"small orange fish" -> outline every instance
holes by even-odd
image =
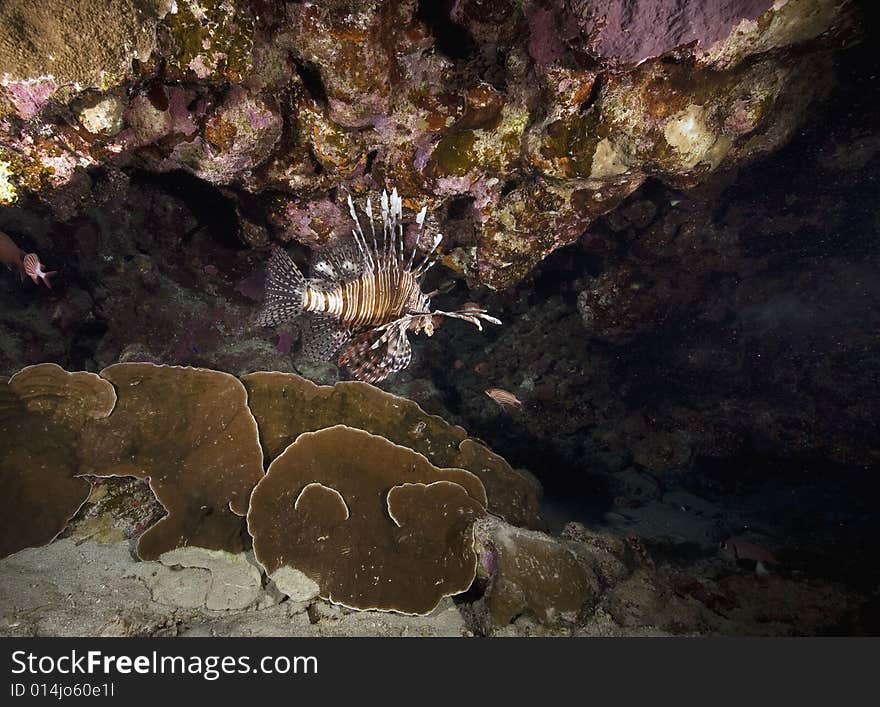
[[[24,253],[7,234],[0,232],[0,263],[5,264],[9,269],[17,268],[23,281],[25,276],[31,278],[36,285],[41,280],[51,290],[51,285],[48,278],[57,274],[57,271],[45,272],[38,256],[34,253]]]
[[[779,565],[779,561],[773,553],[762,546],[739,537],[732,537],[720,543],[719,547],[722,554],[736,561],[743,560],[755,562],[755,571],[761,575],[766,574],[769,566]]]
[[[52,289],[49,278],[57,274],[57,271],[51,271],[47,272],[43,270],[43,266],[38,257],[35,253],[30,253],[24,256],[22,263],[23,270],[26,275],[32,279],[35,284],[39,284],[39,279],[45,284],[48,289]]]
[[[500,406],[504,409],[523,409],[523,402],[513,394],[505,390],[498,388],[491,388],[484,391],[486,395],[496,402]]]

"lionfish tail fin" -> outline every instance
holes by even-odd
[[[258,326],[274,326],[295,318],[303,312],[307,284],[306,280],[287,252],[277,246],[273,251],[267,267],[264,306],[256,321]]]

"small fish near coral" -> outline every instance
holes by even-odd
[[[4,232],[0,231],[0,262],[6,265],[9,270],[18,269],[22,282],[26,276],[31,278],[36,285],[41,281],[51,290],[51,284],[48,279],[57,274],[57,271],[45,271],[36,253],[26,253]]]
[[[402,200],[395,189],[389,194],[384,191],[380,199],[381,221],[375,221],[371,199],[367,198],[365,211],[372,243],[368,241],[353,201],[349,195],[348,204],[353,223],[352,238],[316,252],[311,264],[309,279],[302,274],[286,251],[276,247],[269,262],[264,307],[256,321],[261,326],[275,326],[301,316],[308,317],[302,332],[303,353],[312,360],[331,360],[339,350],[338,366],[349,368],[355,378],[372,383],[379,382],[410,365],[412,354],[408,331],[433,335],[438,316],[462,319],[482,330],[482,322],[502,323],[477,305],[469,304],[460,310],[449,312],[431,309],[430,300],[437,292],[424,293],[420,281],[437,260],[436,252],[442,238],[439,234],[434,236],[430,250],[416,265],[419,237],[409,256],[404,251],[405,228],[402,218]],[[414,219],[420,236],[424,227],[427,207],[423,207]],[[382,229],[381,244],[377,241],[377,226]]]
[[[522,410],[524,404],[517,396],[510,392],[499,388],[490,388],[484,391],[486,395],[499,405],[504,410]]]
[[[737,562],[744,561],[748,563],[754,563],[755,571],[758,575],[765,575],[769,573],[771,567],[779,566],[779,561],[773,553],[762,546],[739,537],[732,537],[720,543],[719,548],[721,554]]]

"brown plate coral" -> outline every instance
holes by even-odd
[[[338,424],[365,430],[422,454],[435,466],[463,468],[478,476],[488,492],[488,510],[513,524],[534,528],[544,527],[539,512],[540,490],[534,482],[516,471],[504,460],[476,440],[469,438],[465,430],[425,411],[416,403],[383,391],[369,384],[353,381],[340,382],[332,386],[320,386],[298,375],[273,372],[257,372],[241,377],[249,396],[249,404],[259,426],[261,442],[268,459],[274,459],[301,434]]]
[[[360,382],[319,387],[298,376],[269,373],[247,375],[248,390],[235,376],[211,370],[126,362],[108,367],[100,375],[68,372],[52,364],[26,368],[0,387],[0,459],[3,463],[0,487],[5,508],[3,554],[53,540],[82,506],[92,485],[82,477],[131,477],[144,480],[167,514],[147,528],[137,542],[138,557],[152,560],[180,547],[241,552],[253,542],[257,560],[283,591],[301,598],[321,597],[352,608],[426,615],[445,597],[467,590],[476,576],[475,521],[485,517],[487,508],[524,520],[537,505],[537,492],[530,482],[460,428],[427,414],[416,404]],[[272,463],[264,477],[260,434]]]
[[[58,535],[87,499],[92,485],[78,477],[78,433],[87,422],[110,415],[116,400],[113,385],[91,373],[68,373],[55,364],[41,364],[23,369],[9,379],[0,379],[0,558],[25,548],[49,543]]]
[[[300,572],[318,584],[322,598],[356,609],[374,609],[411,614],[429,614],[443,598],[467,590],[475,577],[477,559],[474,547],[473,522],[484,514],[485,492],[478,478],[466,470],[437,468],[422,455],[362,430],[341,425],[303,434],[272,462],[266,475],[254,489],[247,519],[257,559],[270,576],[285,568]]]
[[[169,513],[140,537],[137,554],[143,559],[157,559],[162,553],[187,545],[238,552],[250,545],[243,520],[252,488],[264,474],[256,424],[248,408],[246,392],[237,377],[217,371],[129,362],[108,367],[100,374],[116,386],[119,399],[111,417],[89,426],[82,435],[80,473],[98,476],[130,476],[149,479],[152,490]]]

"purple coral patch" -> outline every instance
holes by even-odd
[[[613,63],[634,64],[666,53],[678,47],[696,42],[703,50],[727,36],[742,19],[754,20],[773,6],[773,0],[568,0],[568,6],[576,17],[586,38],[588,49],[599,58]]]
[[[291,350],[294,338],[292,332],[285,331],[280,334],[276,346],[276,352],[281,355],[288,355]]]
[[[238,284],[234,290],[247,298],[257,302],[262,301],[264,289],[265,275],[263,269],[258,269],[253,274],[242,280]]]
[[[552,10],[540,7],[528,14],[529,33],[528,52],[538,66],[545,67],[560,61],[565,57],[565,48],[560,39],[560,30],[556,15]]]
[[[50,76],[31,80],[9,82],[3,86],[20,117],[27,120],[36,116],[45,105],[57,89],[57,84]]]

